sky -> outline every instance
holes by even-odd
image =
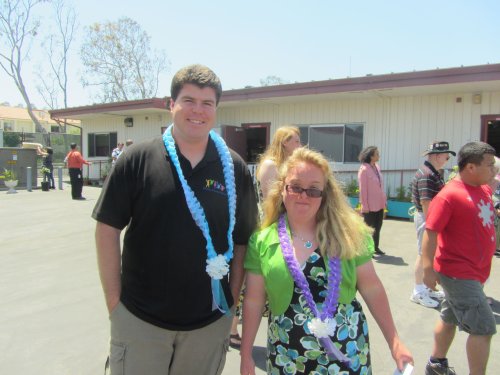
[[[67,4],[74,7],[78,20],[78,28],[70,53],[69,107],[93,104],[95,99],[91,90],[83,88],[80,79],[83,69],[80,60],[80,48],[86,27],[95,22],[117,21],[121,17],[129,17],[138,22],[151,38],[152,47],[166,52],[170,63],[168,71],[161,75],[157,98],[170,95],[170,80],[177,70],[189,64],[200,63],[208,66],[220,77],[224,90],[260,85],[260,80],[270,76],[277,76],[289,82],[303,82],[381,74],[500,63],[500,2],[496,0],[465,1],[461,0],[382,1],[292,0],[243,1],[237,0],[196,1],[192,0],[173,1],[169,0],[88,0],[84,1],[66,0]],[[36,14],[41,17],[41,30],[30,50],[30,59],[24,63],[23,72],[31,101],[39,108],[46,106],[36,90],[36,73],[42,71],[46,53],[42,47],[44,36],[54,27],[49,4],[39,6]],[[0,103],[8,102],[12,105],[23,103],[21,95],[8,76],[0,69]]]

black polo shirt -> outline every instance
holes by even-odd
[[[166,151],[161,136],[129,149],[121,155],[106,182],[92,215],[96,220],[119,229],[127,228],[124,238],[122,257],[122,285],[121,302],[135,315],[141,319],[157,326],[173,330],[192,330],[210,324],[222,315],[218,310],[212,311],[211,281],[205,270],[207,254],[205,238],[193,219],[186,203],[184,193],[176,171]],[[193,170],[189,161],[177,150],[184,175],[204,209],[215,249],[219,254],[227,251],[228,203],[222,167],[214,142],[209,140],[205,156]],[[236,223],[233,233],[234,244],[246,244],[256,225],[257,209],[252,179],[245,163],[235,152],[231,151],[234,166],[237,198]],[[221,281],[229,307],[233,304],[227,276]]]

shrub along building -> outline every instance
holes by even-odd
[[[241,89],[224,91],[219,106],[217,117],[218,129],[228,144],[252,164],[269,143],[275,130],[283,125],[294,124],[300,128],[302,143],[320,151],[332,161],[334,170],[339,172],[339,178],[346,181],[355,178],[359,165],[357,157],[362,148],[369,145],[377,145],[381,153],[380,161],[389,195],[395,195],[398,188],[408,186],[415,171],[422,161],[421,154],[433,140],[448,140],[453,149],[458,149],[467,141],[480,140],[490,143],[500,152],[500,63],[475,66],[389,74]],[[90,161],[107,161],[117,142],[131,138],[136,143],[147,138],[160,135],[171,121],[167,98],[152,99],[95,105],[51,111],[51,118],[60,120],[69,119],[80,120],[83,131],[83,156]],[[99,178],[99,162],[84,172],[89,178]]]

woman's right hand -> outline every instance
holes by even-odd
[[[240,353],[241,357],[240,368],[240,374],[243,375],[255,375],[255,363],[251,354],[247,355],[242,354]]]

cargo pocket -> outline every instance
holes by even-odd
[[[228,338],[224,340],[224,341],[221,348],[221,353],[219,365],[217,370],[216,375],[221,375],[225,365],[226,357],[227,353],[229,350],[229,338]]]
[[[475,334],[480,328],[481,324],[481,317],[479,309],[480,299],[476,296],[462,296],[459,302],[450,303],[453,307],[454,312],[458,322],[460,329],[470,334]]]
[[[110,371],[112,375],[123,375],[125,372],[125,358],[126,348],[125,344],[114,342],[112,340],[110,347],[110,355],[109,357]]]

